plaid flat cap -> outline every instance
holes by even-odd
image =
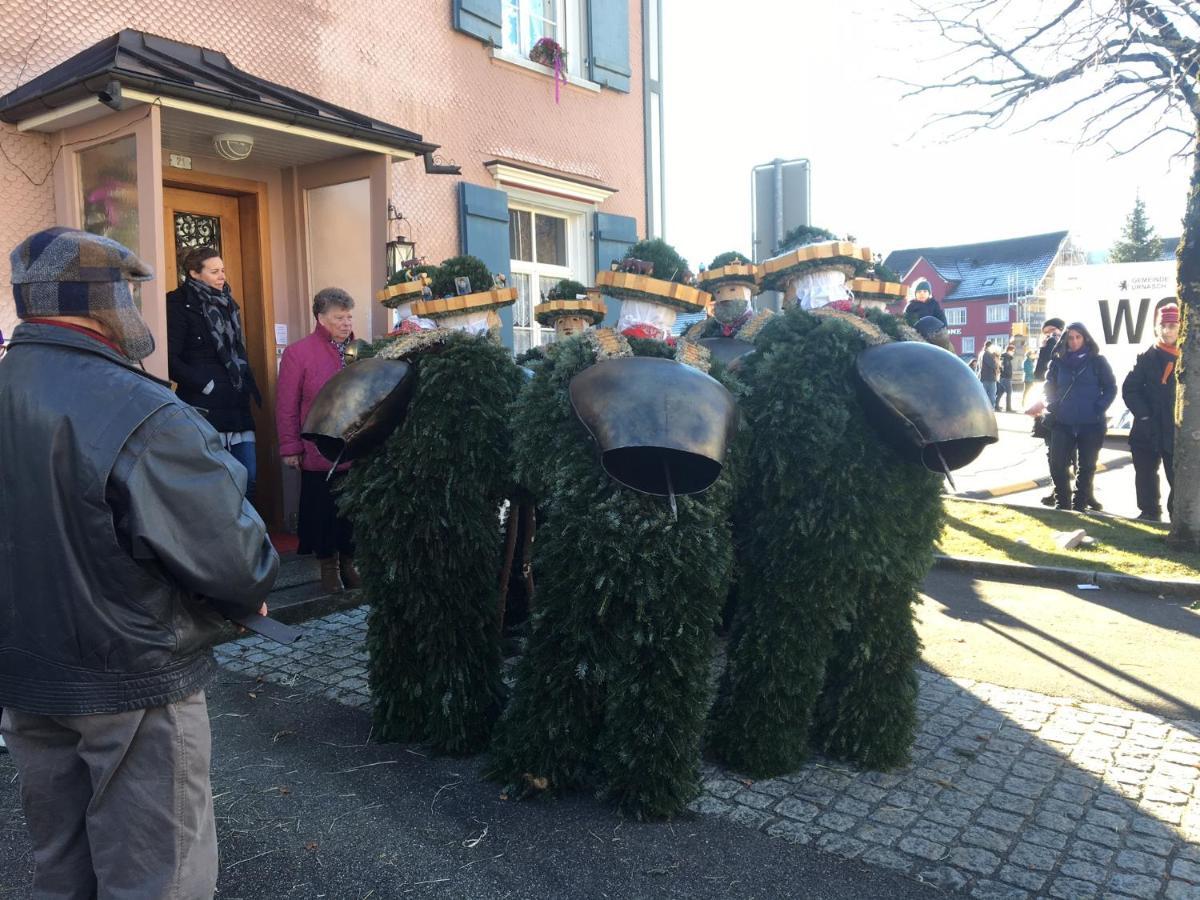
[[[129,286],[129,281],[145,281],[153,277],[152,270],[128,248],[112,239],[77,229],[55,227],[32,234],[10,253],[12,273],[11,279],[17,315],[22,319],[46,316],[79,316],[95,318],[112,328],[122,348],[131,359],[142,359],[153,350],[153,339],[140,315]]]

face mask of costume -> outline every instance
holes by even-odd
[[[713,316],[720,324],[731,324],[744,315],[749,306],[749,301],[740,298],[735,299],[720,300],[715,303],[713,309]]]

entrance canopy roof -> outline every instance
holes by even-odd
[[[335,135],[345,144],[402,158],[424,156],[428,170],[438,145],[423,141],[419,134],[383,122],[258,77],[237,68],[220,52],[127,29],[90,47],[0,98],[0,120],[17,125],[20,131],[53,131],[80,124],[138,103],[159,102],[163,107],[208,114],[223,114],[235,122],[308,136]]]

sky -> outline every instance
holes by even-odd
[[[1178,149],[1173,139],[1151,144],[1116,160],[1106,148],[1077,148],[1077,130],[1068,122],[1017,135],[1015,128],[952,140],[949,126],[929,124],[938,113],[955,109],[963,98],[950,91],[905,100],[895,78],[927,83],[943,77],[948,68],[941,40],[898,20],[903,1],[838,0],[827,4],[801,4],[786,0],[740,0],[736,5],[707,0],[664,0],[663,90],[666,157],[666,237],[695,267],[727,249],[750,253],[750,170],[773,159],[807,158],[811,164],[812,223],[840,234],[850,233],[874,251],[954,244],[1066,230],[1085,251],[1103,251],[1112,246],[1139,194],[1159,237],[1179,235],[1191,166],[1170,156]],[[1015,0],[1035,16],[1039,0]],[[1127,133],[1132,144],[1142,133],[1136,125]]]

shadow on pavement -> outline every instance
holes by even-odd
[[[1173,666],[1190,667],[1189,660],[1200,645],[1200,617],[1188,609],[1186,601],[1175,598],[1158,598],[1106,590],[1082,591],[1029,587],[1017,582],[987,581],[990,592],[1010,590],[1014,598],[1004,610],[979,592],[979,582],[967,578],[949,579],[930,576],[922,593],[940,605],[939,614],[960,622],[978,625],[1019,652],[1015,655],[988,650],[1006,663],[1017,685],[1045,691],[1042,685],[1021,683],[1022,653],[1039,659],[1133,708],[1146,707],[1147,696],[1154,699],[1153,710],[1167,716],[1200,719],[1200,694],[1182,695],[1162,686],[1162,681],[1180,680],[1192,688],[1200,686]],[[1130,652],[1136,646],[1152,676],[1140,676],[1112,660]],[[1017,615],[1012,608],[1028,609],[1025,615]],[[1159,672],[1168,666],[1166,680]],[[1030,620],[1040,617],[1041,625]]]

